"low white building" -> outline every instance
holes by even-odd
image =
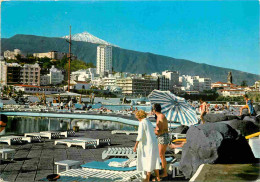
[[[82,81],[86,81],[94,79],[96,75],[96,68],[90,68],[83,70],[79,70],[71,73],[71,80]]]
[[[77,90],[89,90],[91,87],[91,83],[90,82],[78,81],[74,81],[77,83],[74,85],[74,89]]]
[[[242,96],[246,94],[246,91],[245,90],[237,89],[222,89],[218,90],[219,95],[226,97],[228,96],[231,97],[235,97]]]
[[[14,85],[14,89],[17,91],[23,91],[25,93],[29,93],[34,94],[38,93],[39,94],[47,94],[45,95],[53,94],[62,93],[63,91],[64,90],[60,88],[48,87],[44,87],[29,85],[22,85],[16,84],[18,85]]]
[[[236,85],[232,83],[221,82],[219,81],[217,82],[215,82],[211,84],[211,89],[217,89],[215,90],[222,89],[228,89],[234,87],[236,87]]]

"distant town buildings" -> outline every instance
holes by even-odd
[[[65,55],[65,57],[69,57],[69,55],[70,54],[56,51],[49,51],[51,52],[39,53],[34,53],[33,56],[35,57],[42,58],[46,57],[52,60],[59,60],[63,58]],[[78,58],[75,55],[71,54],[71,59],[74,60]]]
[[[243,95],[250,92],[260,92],[260,80],[255,82],[254,86],[246,87],[238,86],[232,83],[232,74],[230,71],[227,78],[227,83],[223,82],[217,82],[211,83],[211,78],[187,75],[180,75],[178,71],[165,70],[161,73],[143,74],[136,74],[125,72],[112,73],[112,46],[108,45],[101,45],[97,47],[97,67],[71,72],[70,89],[79,90],[86,90],[93,89],[104,90],[101,92],[107,92],[109,91],[118,94],[134,96],[147,96],[155,89],[165,91],[169,90],[175,93],[198,94],[208,90],[215,90],[220,95],[226,97],[234,97]],[[63,92],[63,88],[57,88],[57,85],[62,84],[64,80],[63,72],[53,66],[48,70],[42,70],[38,63],[21,65],[17,63],[7,63],[1,59],[0,62],[0,86],[10,85],[14,85],[16,91],[22,91],[29,94],[40,93],[50,94]],[[47,57],[54,61],[68,56],[69,54],[55,51],[51,51],[44,53],[34,53],[34,57],[42,58]],[[21,55],[21,52],[18,48],[13,51],[4,51],[4,59],[16,59],[16,55]],[[72,59],[76,59],[76,57],[72,55]],[[50,85],[54,86],[56,87],[50,87]]]
[[[181,85],[181,90],[184,91],[199,91],[199,81],[196,77],[187,75],[183,75],[179,77],[179,81]]]
[[[12,59],[16,60],[16,57],[18,54],[22,56],[21,50],[17,49],[14,49],[14,51],[8,51],[10,50],[4,51],[4,58],[8,59]]]
[[[97,48],[97,61],[96,68],[97,66],[96,73],[100,75],[102,75],[101,76],[105,74],[105,72],[112,73],[112,46],[104,45],[99,45]]]
[[[173,90],[174,85],[175,87],[179,85],[179,72],[177,71],[173,71],[165,70],[167,71],[163,71],[162,74],[163,75],[167,78],[169,79],[169,90]]]
[[[158,73],[152,73],[151,76],[155,79],[157,79],[157,87],[156,89],[164,91],[166,91],[170,89],[169,84],[169,78],[165,78],[167,77],[165,75],[161,75]]]

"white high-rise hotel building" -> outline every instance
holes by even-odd
[[[106,45],[101,45],[97,47],[97,58],[96,73],[102,75],[106,72],[112,72],[112,46]]]

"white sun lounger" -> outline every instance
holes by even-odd
[[[66,137],[66,138],[70,136],[75,136],[75,132],[72,130],[68,130],[70,131],[66,131],[60,132],[60,135]]]
[[[10,145],[15,142],[22,143],[22,137],[18,136],[17,137],[13,137],[9,136],[11,137],[5,136],[7,137],[1,137],[0,140],[1,143],[8,143],[6,144]]]
[[[138,131],[122,130],[114,130],[110,133],[113,134],[124,134],[128,135],[133,134],[138,134]]]
[[[97,146],[104,145],[109,145],[110,147],[111,143],[111,139],[109,138],[98,139],[88,138],[74,138],[71,140],[80,141],[87,141],[85,142],[92,141],[96,141],[97,142]]]
[[[21,138],[21,141],[26,141],[30,143],[31,143],[31,142],[36,140],[41,142],[41,137],[37,136],[36,137],[34,136],[5,136],[7,137],[3,137],[1,138],[6,138],[15,139],[16,141],[17,138]]]
[[[50,139],[55,138],[60,138],[61,136],[61,132],[59,131],[42,131],[44,132],[40,132],[41,136],[42,137],[46,137]]]
[[[80,146],[84,149],[86,149],[86,147],[92,147],[97,148],[97,141],[80,141],[68,139],[64,139],[60,140],[55,140],[54,145],[61,144],[65,144],[69,147],[74,146]]]
[[[30,136],[30,137],[34,136],[32,137],[38,137],[51,139],[54,138],[60,138],[61,134],[60,136],[60,132],[53,132],[55,133],[49,132],[42,132],[38,133],[25,133],[24,136],[26,137]]]
[[[102,154],[102,159],[105,159],[111,157],[128,157],[129,159],[131,158],[135,158],[137,153],[133,152],[133,148],[131,147],[114,147],[112,148],[108,148],[108,150],[103,151]]]
[[[169,133],[171,139],[175,138],[176,139],[186,138],[186,134],[174,133]]]
[[[86,178],[91,177],[105,179],[111,179],[114,181],[131,181],[134,179],[139,181],[142,177],[142,172],[136,170],[134,171],[126,171],[128,172],[116,171],[104,170],[96,169],[84,168],[84,170],[82,169],[72,169],[59,173],[60,176],[70,176]]]

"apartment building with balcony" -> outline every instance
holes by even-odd
[[[41,68],[40,68],[39,64],[35,63],[37,64],[25,64],[22,68],[21,66],[20,75],[20,83],[24,85],[29,85],[40,86],[40,72]]]

